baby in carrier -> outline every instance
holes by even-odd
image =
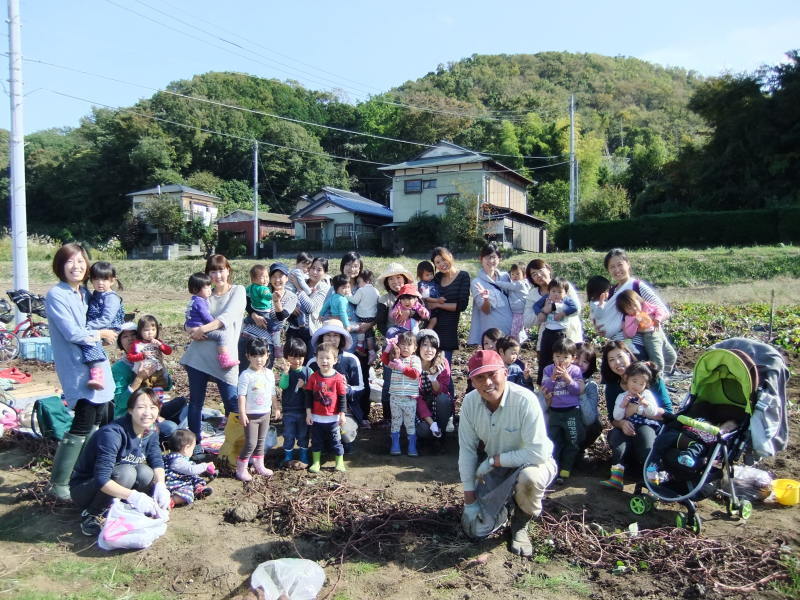
[[[657,466],[664,455],[672,449],[678,450],[675,460],[681,466],[691,470],[702,466],[707,452],[717,442],[717,436],[694,427],[672,420],[662,430],[654,442],[651,458],[651,463]],[[737,428],[743,412],[734,406],[726,405],[717,405],[706,402],[695,402],[684,415],[698,421],[704,422],[718,427],[723,434],[733,431]]]

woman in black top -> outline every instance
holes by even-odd
[[[437,270],[434,280],[439,284],[441,301],[428,307],[437,310],[438,320],[434,329],[439,336],[440,346],[448,361],[452,365],[452,352],[459,347],[458,332],[458,325],[461,314],[467,307],[470,295],[470,277],[468,273],[457,268],[452,254],[446,247],[437,247],[432,250],[431,259]]]

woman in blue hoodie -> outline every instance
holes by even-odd
[[[151,388],[139,388],[130,396],[126,415],[101,428],[89,439],[75,466],[70,482],[71,497],[81,511],[81,531],[88,536],[97,536],[102,528],[105,513],[115,497],[125,500],[134,508],[144,514],[155,516],[169,509],[170,495],[166,487],[164,465],[160,448],[157,430],[155,426],[162,402]]]

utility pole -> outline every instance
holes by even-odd
[[[26,195],[23,118],[23,95],[21,33],[19,10],[19,0],[8,0],[10,95],[11,126],[10,139],[10,176],[13,284],[15,290],[28,288],[27,220],[26,213]],[[17,321],[21,320],[21,312],[17,309]]]
[[[259,233],[260,233],[259,220],[259,209],[258,186],[258,142],[254,140],[253,153],[253,191],[254,213],[253,236],[254,243],[253,252],[254,259],[258,257]]]
[[[571,226],[575,219],[576,187],[576,178],[575,142],[574,106],[574,93],[570,99],[570,159],[569,157],[570,173],[569,204],[569,221]],[[570,226],[569,245],[569,250],[573,250],[572,228]]]

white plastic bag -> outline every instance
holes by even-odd
[[[262,589],[266,600],[277,600],[283,595],[288,596],[289,600],[315,600],[325,582],[325,574],[323,569],[316,563],[307,559],[283,558],[264,562],[258,565],[251,576],[251,586],[253,590]]]
[[[270,426],[267,433],[265,437],[264,448],[265,452],[270,449],[278,445],[278,439],[277,430],[275,426]]]
[[[129,505],[118,499],[114,499],[105,523],[98,537],[98,546],[104,550],[127,549],[141,549],[149,547],[155,540],[166,532],[168,518],[168,511],[161,518],[152,518],[142,514]]]

